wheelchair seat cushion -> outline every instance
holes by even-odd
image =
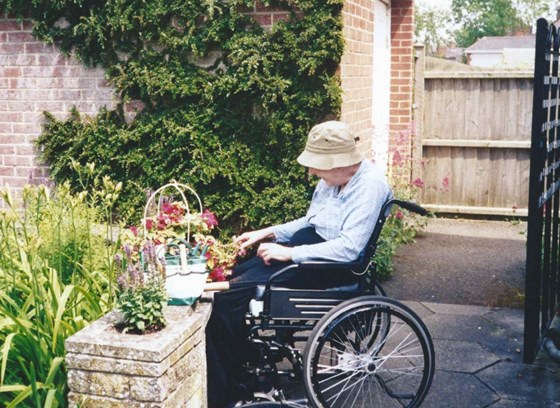
[[[317,289],[315,290],[330,291],[334,291],[357,292],[359,289],[359,283],[354,283],[322,289]],[[266,285],[257,285],[254,299],[258,301],[263,300]],[[273,290],[283,290],[281,291],[299,290],[294,288],[274,287]],[[305,289],[308,290],[310,289]]]

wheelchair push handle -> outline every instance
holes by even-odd
[[[427,215],[428,211],[424,208],[417,204],[409,201],[406,201],[394,199],[395,200],[391,200],[393,204],[395,204],[407,210],[418,214],[423,216]]]

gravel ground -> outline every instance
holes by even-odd
[[[428,225],[419,235],[414,243],[401,246],[397,254],[393,276],[382,283],[390,297],[402,300],[424,301],[453,304],[511,307],[523,307],[524,279],[526,252],[526,222],[489,221],[443,218],[429,219]]]

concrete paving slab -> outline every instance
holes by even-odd
[[[488,307],[478,306],[465,305],[451,304],[446,304],[427,302],[423,302],[421,303],[434,313],[444,314],[451,315],[458,315],[473,316],[475,315],[482,316],[486,315],[494,310],[494,309]]]
[[[498,401],[487,408],[549,408],[556,407],[556,405],[551,405],[547,403],[533,402],[523,401],[507,400],[503,399]]]
[[[434,345],[436,357],[436,369],[441,370],[465,373],[474,373],[488,367],[501,361],[499,357],[485,349],[477,343],[467,341],[445,340],[434,340]]]
[[[452,234],[458,236],[475,237],[497,239],[507,239],[525,241],[526,239],[527,223],[523,221],[505,221],[477,220],[462,218],[430,218],[426,230],[432,233],[447,234]]]
[[[493,353],[503,360],[514,361],[521,362],[522,340],[519,333],[510,331],[502,327],[487,320],[484,316],[478,315],[479,309],[474,309],[474,315],[453,315],[437,313],[425,319],[424,321],[434,339],[454,340],[474,342],[479,344],[487,351]]]
[[[552,370],[546,367],[508,362],[501,362],[476,374],[479,379],[490,387],[502,398],[509,400],[555,403],[560,402],[560,373],[556,370]]]
[[[434,408],[465,408],[486,407],[499,400],[499,396],[490,389],[476,377],[470,374],[457,373],[437,370],[435,374],[433,383],[430,391],[423,404],[423,407]]]
[[[490,312],[484,315],[484,318],[489,321],[500,326],[501,327],[511,333],[516,333],[521,340],[524,330],[524,311],[520,309],[514,309],[502,308],[500,309],[494,309]]]
[[[460,340],[467,340],[473,342],[480,342],[487,341],[489,337],[497,337],[501,335],[499,327],[478,315],[467,316],[462,314],[461,316],[438,313],[428,317],[424,321],[434,339]]]
[[[402,303],[404,304],[413,310],[422,320],[434,314],[434,312],[427,307],[422,303],[421,302],[403,301]]]

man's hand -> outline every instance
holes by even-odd
[[[257,255],[262,258],[265,264],[269,265],[271,260],[286,261],[292,261],[292,252],[293,248],[284,246],[274,243],[263,243],[258,247]]]
[[[272,238],[275,236],[269,228],[265,228],[258,230],[254,231],[246,232],[237,237],[235,241],[237,243],[241,243],[240,249],[244,249],[249,246],[268,238]]]

